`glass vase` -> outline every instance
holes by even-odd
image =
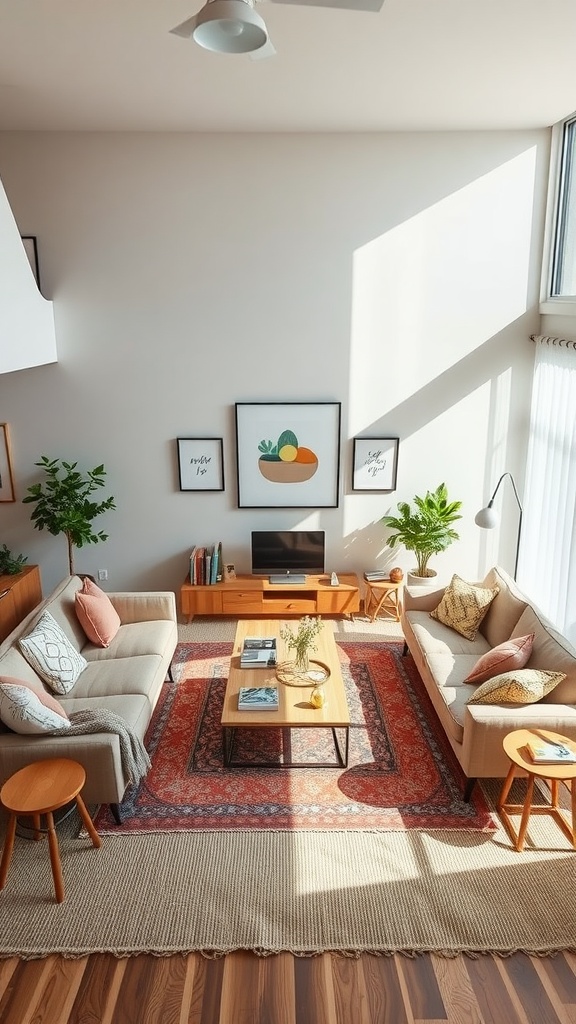
[[[294,664],[295,670],[298,674],[305,674],[309,668],[309,658],[308,649],[302,649],[296,648],[295,666]]]

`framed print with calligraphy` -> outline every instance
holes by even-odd
[[[356,491],[384,490],[391,491],[396,489],[399,438],[370,437],[372,438],[358,437],[353,439],[353,466],[352,489]]]
[[[180,491],[224,491],[223,453],[223,438],[177,438]]]

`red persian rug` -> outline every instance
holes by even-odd
[[[343,768],[224,768],[220,719],[232,645],[228,643],[190,643],[178,645],[173,664],[174,681],[165,683],[147,733],[146,744],[153,766],[140,787],[128,791],[121,809],[124,824],[117,826],[107,807],[101,809],[95,821],[99,832],[122,833],[200,830],[320,830],[493,829],[492,818],[479,786],[470,804],[462,800],[464,778],[438,720],[410,655],[403,657],[401,643],[338,643],[351,718],[349,767]],[[263,761],[280,760],[287,748],[292,761],[335,760],[331,730],[241,730],[237,734],[234,759],[240,761],[244,750],[252,760],[259,751]]]

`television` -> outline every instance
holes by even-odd
[[[325,570],[325,531],[295,531],[252,531],[251,539],[252,574],[282,576],[305,574],[323,574]]]

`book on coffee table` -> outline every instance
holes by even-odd
[[[262,710],[278,710],[279,706],[278,686],[267,686],[265,687],[241,687],[238,694],[238,709],[251,711]]]
[[[249,637],[244,640],[243,647],[240,658],[240,663],[241,667],[250,668],[258,668],[275,667],[277,663],[276,637]]]

